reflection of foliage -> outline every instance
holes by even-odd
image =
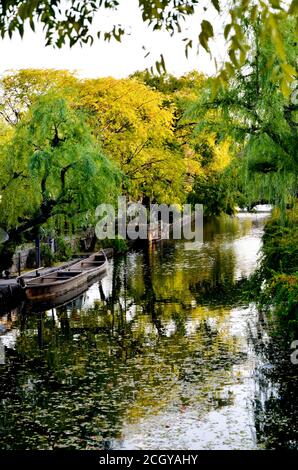
[[[145,413],[151,413],[169,405],[170,400],[183,405],[195,403],[200,407],[200,400],[209,396],[209,407],[220,398],[213,388],[214,380],[224,383],[230,367],[237,359],[235,345],[224,340],[219,332],[210,328],[206,320],[200,321],[191,338],[179,335],[179,344],[175,333],[160,340],[152,328],[148,317],[141,315],[138,323],[133,322],[133,327],[115,315],[113,319],[114,327],[110,323],[109,314],[103,316],[101,311],[89,311],[68,320],[66,313],[60,312],[60,329],[54,326],[51,319],[43,320],[29,319],[25,329],[18,341],[17,352],[11,355],[1,377],[1,391],[9,390],[9,401],[3,401],[0,409],[3,434],[1,438],[2,448],[54,448],[58,447],[77,448],[102,448],[106,440],[119,436],[123,417],[133,420]],[[35,332],[36,322],[38,322],[38,337]],[[206,412],[206,404],[200,412]]]
[[[82,309],[77,301],[71,308],[61,307],[56,310],[57,317],[45,316],[27,316],[22,324],[15,351],[10,353],[0,379],[3,400],[0,406],[2,448],[46,449],[50,448],[97,449],[110,446],[112,439],[121,437],[122,421],[135,422],[142,417],[173,409],[194,409],[199,419],[209,410],[233,403],[233,393],[226,397],[223,388],[230,383],[233,365],[244,360],[237,341],[225,332],[225,319],[229,309],[224,308],[225,298],[221,301],[222,307],[212,306],[212,286],[217,286],[232,285],[234,262],[229,250],[227,256],[221,255],[218,246],[214,252],[210,246],[198,261],[198,265],[215,255],[213,265],[207,263],[204,270],[198,269],[191,257],[185,259],[186,251],[170,244],[162,248],[164,255],[160,263],[161,251],[132,252],[114,263],[111,292],[105,295],[100,288],[99,299],[92,308]],[[211,288],[201,292],[200,279],[207,286],[209,278]],[[216,228],[211,225],[207,231],[210,238]],[[234,220],[230,227],[231,231],[236,231]],[[227,230],[227,222],[221,227]],[[225,282],[224,271],[228,274]]]
[[[259,361],[263,366],[259,367],[256,376],[257,385],[255,389],[255,395],[254,408],[256,429],[258,442],[266,449],[298,449],[297,402],[297,388],[298,384],[297,365],[291,364],[290,359],[289,337],[297,338],[297,326],[294,332],[292,325],[289,329],[284,325],[278,332],[278,325],[274,325],[274,329],[271,333],[271,340],[265,339],[263,328],[265,324],[260,320],[258,326],[258,333],[257,337],[251,336],[251,340],[257,353]],[[268,326],[265,331],[268,332]]]

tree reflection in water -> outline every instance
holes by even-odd
[[[242,335],[234,334],[230,327],[231,312],[241,312],[244,307],[241,295],[244,280],[236,276],[236,267],[243,262],[235,251],[234,242],[250,235],[259,244],[263,220],[248,218],[241,221],[237,219],[211,220],[205,227],[205,242],[200,252],[185,251],[183,242],[170,243],[129,253],[112,264],[107,278],[94,285],[92,289],[67,305],[38,314],[28,312],[27,306],[23,306],[8,328],[18,332],[14,347],[6,349],[6,364],[1,366],[0,389],[1,396],[0,415],[1,449],[51,449],[58,448],[95,449],[117,447],[123,440],[126,427],[140,424],[148,419],[156,420],[161,415],[174,417],[190,414],[197,427],[212,413],[235,408],[237,387],[247,379],[242,375],[248,364],[248,350]],[[266,430],[259,417],[268,415],[265,402],[260,409],[257,399],[254,406],[257,437],[262,444],[267,445]],[[257,445],[253,439],[245,442],[236,428],[232,447],[244,448]],[[255,252],[249,261],[251,265],[242,267],[252,272],[256,263]],[[172,449],[178,446],[180,436],[172,434]],[[242,313],[237,321],[246,322],[247,315]],[[87,301],[91,291],[92,301]],[[224,426],[220,431],[225,436]]]

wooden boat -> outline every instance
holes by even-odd
[[[30,279],[19,277],[18,282],[22,285],[25,290],[27,299],[31,301],[35,301],[39,302],[52,300],[59,296],[64,296],[72,291],[81,290],[84,286],[88,287],[88,282],[100,274],[104,273],[107,267],[108,262],[105,254],[103,251],[94,254],[85,259],[80,260],[66,269],[60,269],[56,271]]]
[[[94,283],[95,279],[91,280],[91,281],[81,285],[80,287],[74,290],[61,294],[60,293],[54,297],[50,298],[43,298],[40,300],[36,299],[28,300],[26,306],[26,310],[34,313],[43,312],[55,308],[59,308],[69,304],[77,299],[81,298],[89,287]],[[96,277],[96,282],[101,280],[105,275],[105,271]]]
[[[71,266],[78,262],[78,259],[74,259],[72,260],[67,262],[59,266],[47,268],[43,267],[33,269],[35,270],[29,271],[27,272],[22,275],[17,277],[17,282],[21,283],[19,282],[22,278],[25,284],[30,280],[44,275],[47,274],[56,272],[63,269],[67,269]],[[43,275],[43,271],[45,271],[45,272]]]
[[[78,270],[87,273],[87,281],[91,280],[98,275],[106,270],[108,262],[104,251],[94,253],[94,254],[85,259],[79,261],[73,265],[67,270],[71,272]]]

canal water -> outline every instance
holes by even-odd
[[[245,301],[246,278],[256,269],[261,247],[261,237],[267,214],[241,214],[233,218],[213,219],[205,223],[203,246],[192,249],[182,241],[165,242],[150,249],[136,249],[110,263],[108,273],[72,302],[45,312],[33,313],[26,304],[0,317],[0,338],[3,348],[0,367],[0,449],[234,449],[297,448],[297,367],[291,364],[289,338],[272,333],[270,323],[257,311],[254,301]]]

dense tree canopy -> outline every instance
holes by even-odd
[[[228,139],[216,142],[216,133],[195,132],[196,121],[185,117],[185,110],[196,101],[206,83],[206,78],[201,74],[194,72],[180,78],[167,75],[156,77],[146,72],[140,72],[129,78],[119,80],[112,78],[81,80],[66,71],[28,69],[6,74],[1,80],[0,103],[1,126],[0,131],[0,157],[3,170],[0,179],[1,207],[1,227],[10,232],[10,241],[21,241],[24,233],[28,239],[42,226],[61,231],[61,224],[50,220],[76,221],[76,227],[92,225],[94,209],[98,203],[116,199],[117,193],[125,195],[132,201],[178,204],[185,202],[197,176],[204,178],[210,173],[221,172],[231,161],[230,144]]]
[[[191,191],[194,179],[199,176],[204,178],[211,172],[219,172],[225,168],[231,161],[230,143],[229,139],[223,139],[217,143],[215,133],[205,131],[204,129],[198,132],[196,131],[197,121],[191,117],[186,115],[186,111],[195,104],[205,88],[207,81],[205,76],[195,71],[189,73],[179,78],[166,74],[159,76],[153,75],[146,71],[144,72],[138,72],[132,76],[142,81],[152,88],[157,90],[163,93],[165,105],[174,108],[174,131],[178,146],[183,155],[186,168],[186,184],[184,191]],[[209,112],[211,120],[217,119],[215,113]]]
[[[5,75],[2,80],[0,95],[0,114],[10,129],[21,122],[26,113],[39,97],[52,92],[63,95],[72,109],[82,112],[98,144],[109,158],[121,170],[122,178],[121,191],[133,200],[144,200],[162,203],[182,203],[191,189],[193,178],[196,174],[202,174],[209,168],[219,169],[227,165],[230,159],[228,142],[224,141],[216,145],[214,136],[201,133],[195,135],[194,130],[196,122],[192,120],[182,119],[187,108],[196,101],[202,87],[206,80],[203,75],[193,72],[179,79],[170,75],[154,76],[147,72],[140,72],[128,79],[117,80],[112,78],[81,80],[66,71],[27,69]]]

